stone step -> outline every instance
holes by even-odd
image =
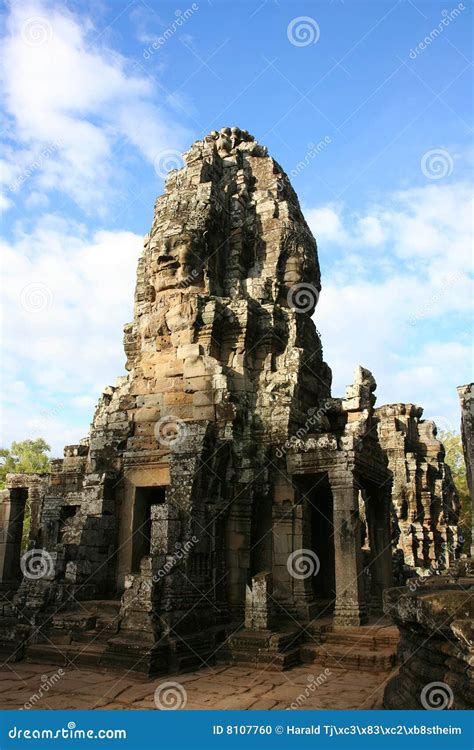
[[[86,666],[96,667],[100,666],[101,658],[105,650],[105,643],[82,644],[70,644],[59,646],[41,643],[32,645],[27,649],[26,656],[27,661],[37,663],[48,663],[69,667],[73,664],[76,666]]]
[[[109,635],[117,632],[120,608],[121,604],[120,600],[90,600],[82,603],[80,607],[56,613],[52,619],[52,629],[54,636],[59,631],[72,634],[73,640],[77,640],[76,635],[81,632],[90,632],[95,629],[99,631],[108,631]]]
[[[396,652],[392,646],[380,646],[376,650],[360,644],[356,647],[346,643],[308,644],[301,646],[301,657],[303,662],[316,664],[327,667],[337,667],[363,670],[368,671],[381,671],[391,668],[395,662]]]
[[[121,605],[121,599],[115,600],[90,600],[84,603],[87,609],[95,612],[98,616],[113,615],[118,616]]]
[[[224,650],[219,655],[217,662],[238,665],[238,666],[264,669],[268,671],[283,671],[291,668],[301,662],[300,647],[295,648],[284,652],[272,651],[264,651],[264,650],[253,652],[247,649],[239,649],[233,648],[229,651]]]
[[[326,632],[321,634],[320,639],[320,643],[343,643],[356,646],[358,644],[375,648],[376,650],[378,646],[391,646],[396,647],[398,644],[399,634],[396,628],[394,633],[376,633],[365,632],[355,633],[335,631]]]
[[[19,636],[17,629],[18,621],[14,615],[0,618],[0,662],[13,661],[18,661],[23,657],[24,647],[23,641]]]
[[[22,645],[19,646],[17,642],[8,641],[0,641],[0,663],[13,662],[19,661],[23,658],[24,650],[24,646]]]

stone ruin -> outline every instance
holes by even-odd
[[[4,599],[0,646],[4,657],[70,661],[153,674],[187,669],[215,658],[285,668],[299,660],[299,647],[314,619],[330,616],[334,630],[362,626],[371,614],[381,613],[383,592],[393,584],[393,556],[405,576],[428,569],[445,543],[455,541],[458,501],[432,423],[422,421],[419,407],[401,404],[374,409],[376,382],[369,371],[359,366],[344,398],[331,396],[331,370],[324,361],[320,337],[312,319],[321,287],[316,243],[304,219],[296,195],[282,169],[246,131],[226,128],[197,141],[184,156],[185,167],[168,175],[165,192],[156,202],[153,223],[138,264],[133,321],[125,326],[124,343],[128,374],[103,391],[87,438],[65,450],[46,478],[10,477],[1,502],[0,578]],[[26,499],[39,485],[41,498],[33,503],[28,550],[21,556],[21,521]],[[452,545],[445,564],[449,565],[456,553]]]
[[[398,650],[399,672],[389,682],[384,693],[384,706],[390,709],[474,709],[474,675],[472,667],[474,663],[474,581],[472,566],[472,544],[469,556],[463,555],[441,575],[433,575],[410,580],[408,586],[391,589],[385,592],[385,611],[398,626],[400,634]],[[461,404],[461,431],[471,503],[473,499],[472,475],[474,423],[474,384],[458,387]]]
[[[474,382],[457,388],[460,400],[461,414],[461,432],[466,470],[468,487],[472,503],[474,506],[474,477],[473,479],[474,465]],[[470,556],[474,556],[474,507],[471,508],[471,543]]]
[[[403,584],[407,576],[415,573],[422,576],[447,568],[462,545],[457,524],[460,508],[459,499],[449,467],[444,461],[444,447],[437,437],[436,425],[430,420],[421,420],[423,409],[413,404],[391,404],[376,409],[379,439],[387,455],[389,468],[393,475],[392,500],[392,533],[395,581]]]

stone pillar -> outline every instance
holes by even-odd
[[[358,505],[358,490],[353,474],[346,471],[342,472],[336,471],[330,473],[329,477],[334,503],[334,533],[335,555],[336,597],[334,615],[334,627],[341,627],[358,626],[367,622],[367,613],[364,598],[362,572],[361,532]]]
[[[272,575],[268,572],[261,572],[252,578],[251,586],[246,586],[245,628],[249,629],[260,630],[270,630],[274,622],[273,609],[273,592]]]
[[[474,455],[474,383],[457,387],[460,400],[461,412],[461,432],[463,447],[466,469],[467,480],[471,498],[472,512],[472,531],[470,552],[470,556],[474,558],[474,481],[473,477]]]
[[[383,591],[393,585],[392,556],[390,521],[391,483],[386,483],[378,487],[373,485],[367,495],[367,521],[371,553],[372,593],[376,612],[383,613]]]
[[[22,535],[25,505],[28,493],[26,489],[2,490],[0,497],[0,584],[17,584],[21,581],[22,575],[20,565]]]

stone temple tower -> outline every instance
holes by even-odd
[[[331,371],[323,359],[321,342],[312,318],[321,288],[316,243],[304,219],[296,195],[282,169],[246,131],[226,127],[196,142],[184,156],[185,167],[168,175],[165,192],[157,201],[153,221],[138,267],[133,321],[125,326],[124,342],[128,373],[102,393],[88,437],[77,446],[68,446],[46,480],[28,552],[22,558],[22,576],[9,574],[15,594],[14,613],[0,627],[6,650],[16,637],[26,652],[51,658],[55,643],[67,644],[69,655],[90,639],[90,661],[145,672],[167,672],[213,657],[236,658],[253,650],[286,665],[296,658],[302,624],[329,612],[338,627],[359,625],[382,607],[382,592],[392,581],[390,518],[392,475],[378,437],[373,376],[360,366],[344,398],[331,397]],[[2,551],[10,569],[19,544],[13,542]]]

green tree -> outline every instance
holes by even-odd
[[[44,439],[38,438],[33,440],[29,439],[18,442],[12,442],[10,449],[0,448],[0,488],[5,488],[6,476],[9,473],[45,473],[49,471],[50,467],[50,460],[47,454],[51,449]],[[28,499],[25,507],[22,538],[22,549],[26,548],[28,541],[31,518],[31,509],[29,499]]]
[[[450,466],[454,482],[460,498],[461,504],[461,508],[459,522],[464,540],[464,551],[469,550],[472,528],[472,505],[467,481],[467,477],[461,436],[453,432],[441,432],[438,437],[442,442],[446,451],[445,462]]]
[[[38,438],[33,440],[29,439],[18,442],[12,442],[10,449],[0,448],[0,486],[4,488],[6,473],[45,473],[49,471],[50,464],[50,460],[47,454],[51,449],[44,439]]]

